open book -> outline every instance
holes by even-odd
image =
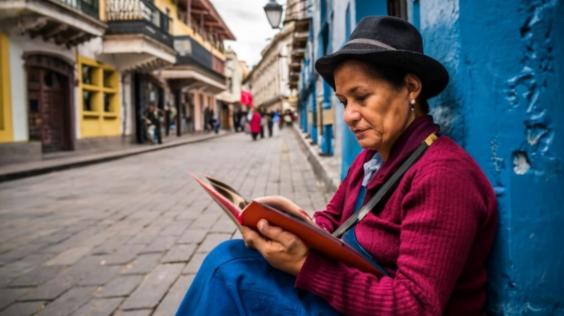
[[[243,197],[228,185],[216,179],[209,177],[205,177],[205,180],[195,176],[193,176],[196,180],[218,204],[233,221],[241,231],[242,225],[255,229],[259,220],[264,218],[272,225],[277,226],[296,235],[312,249],[326,256],[366,272],[380,276],[386,274],[355,250],[341,240],[333,236],[328,232],[320,228],[298,216],[255,201],[249,201]]]

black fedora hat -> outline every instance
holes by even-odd
[[[335,89],[334,72],[337,66],[343,61],[349,59],[358,59],[372,64],[390,67],[396,67],[417,75],[422,81],[424,97],[428,98],[436,95],[442,91],[448,83],[449,78],[448,73],[444,66],[436,60],[424,54],[421,35],[413,25],[399,18],[387,16],[364,17],[359,23],[344,46],[334,53],[322,57],[316,61],[315,66],[318,73]]]

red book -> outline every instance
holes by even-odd
[[[256,225],[260,219],[266,219],[269,224],[279,227],[296,235],[306,244],[312,249],[324,255],[366,272],[380,276],[384,275],[382,271],[354,249],[339,239],[322,229],[298,216],[255,201],[248,201],[228,185],[216,179],[206,176],[207,182],[199,177],[193,176],[195,179],[217,203],[234,222],[240,230],[242,225],[249,227],[256,230]]]

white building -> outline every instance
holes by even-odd
[[[289,69],[291,44],[293,28],[293,24],[285,24],[282,29],[261,52],[262,57],[258,64],[254,66],[245,81],[250,88],[253,95],[253,104],[255,108],[268,111],[273,110],[283,111],[287,109],[292,109],[288,99],[290,95],[289,82]]]

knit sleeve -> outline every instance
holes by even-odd
[[[480,220],[480,214],[484,207],[477,187],[470,172],[454,169],[450,166],[429,166],[412,178],[410,190],[404,195],[402,202],[402,217],[397,268],[393,277],[378,277],[330,260],[311,251],[296,279],[296,287],[305,289],[323,298],[338,311],[348,315],[440,315],[445,306],[468,257]]]

